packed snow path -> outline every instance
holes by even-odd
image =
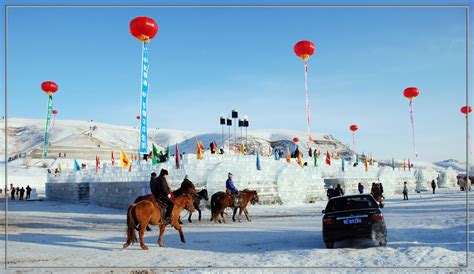
[[[145,241],[150,250],[142,250],[138,243],[126,249],[122,248],[125,238],[125,211],[81,204],[69,204],[50,201],[9,201],[7,254],[9,268],[42,267],[130,267],[137,269],[160,267],[276,267],[362,267],[369,266],[392,267],[459,267],[466,264],[466,197],[464,192],[444,192],[434,195],[430,193],[412,194],[407,202],[400,197],[388,198],[383,210],[388,230],[388,246],[379,248],[369,240],[355,240],[336,243],[335,249],[326,249],[322,239],[321,214],[326,202],[296,206],[250,206],[249,211],[253,221],[248,223],[243,217],[242,223],[234,223],[227,216],[228,224],[209,223],[209,210],[203,211],[203,221],[196,221],[197,213],[193,215],[194,221],[191,225],[186,220],[183,227],[187,243],[180,243],[177,231],[167,228],[164,238],[165,247],[161,248],[156,244],[159,228],[153,227],[153,231],[145,233]],[[1,263],[4,263],[4,249],[0,248]],[[4,246],[5,236],[1,235],[0,246]]]

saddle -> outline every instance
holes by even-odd
[[[165,217],[168,206],[162,201],[158,198],[155,199],[155,203],[160,209],[160,216],[161,220],[165,220]]]

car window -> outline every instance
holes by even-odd
[[[327,205],[325,211],[326,213],[354,209],[377,208],[378,207],[374,199],[370,196],[354,196],[352,197],[342,197],[330,200]]]

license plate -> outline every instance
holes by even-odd
[[[348,225],[353,224],[357,224],[362,223],[362,219],[360,218],[352,218],[348,219],[344,219],[343,222],[344,224]]]

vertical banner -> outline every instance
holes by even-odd
[[[148,154],[147,133],[147,105],[148,83],[148,57],[147,46],[146,42],[143,43],[142,58],[142,75],[141,100],[140,123],[140,139],[139,154]]]
[[[48,104],[47,116],[46,121],[45,133],[43,151],[43,157],[46,158],[47,156],[47,151],[49,143],[49,132],[50,128],[51,120],[53,105],[53,99],[52,95],[49,95]]]
[[[307,122],[308,140],[310,142],[312,141],[311,137],[310,128],[310,106],[309,102],[308,85],[308,66],[306,60],[304,60],[305,79],[305,83],[306,99],[306,104]]]

